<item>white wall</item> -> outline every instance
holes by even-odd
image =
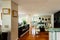
[[[16,40],[18,37],[18,16],[16,17],[11,16],[11,40]],[[16,2],[11,1],[11,11],[16,10],[14,11],[18,11],[18,4],[14,3]],[[18,14],[18,13],[19,12],[15,13]]]
[[[10,15],[6,15],[2,14],[2,32],[10,32],[11,34],[9,36],[9,40],[16,40],[18,37],[18,17],[13,17],[12,14],[12,10],[14,10],[18,11],[18,5],[12,1],[10,0],[3,0],[2,3],[2,8],[9,8],[10,10]],[[9,25],[8,26],[6,29],[5,25]],[[18,13],[17,12],[17,14],[18,14]]]
[[[1,14],[2,8],[0,3],[0,5],[0,21],[1,19]]]
[[[52,28],[54,28],[54,14],[51,15],[51,20]]]
[[[2,4],[1,6],[1,0],[0,2],[0,26],[1,24],[2,26],[1,16],[2,6],[1,8]],[[1,26],[0,27],[0,33],[1,31]]]
[[[0,0],[0,25],[2,25],[1,15],[2,11],[2,7],[1,2]]]
[[[10,10],[10,15],[6,15],[2,14],[2,30],[3,32],[10,31],[11,31],[11,1],[10,0],[6,1],[6,0],[5,1],[3,0],[2,3],[2,9],[5,8],[9,8]],[[9,26],[6,28],[5,25]]]

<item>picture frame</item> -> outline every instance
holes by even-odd
[[[47,19],[44,20],[47,21]]]
[[[18,17],[18,11],[14,10],[12,10],[12,16],[14,17]]]
[[[38,18],[41,20],[41,17]]]
[[[44,18],[41,19],[44,20]]]
[[[2,12],[4,15],[9,15],[10,13],[10,8],[4,8],[3,7]]]
[[[48,20],[51,20],[49,17]]]

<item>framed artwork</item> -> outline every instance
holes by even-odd
[[[44,18],[41,19],[44,20]]]
[[[47,21],[47,19],[44,20]]]
[[[51,20],[49,17],[48,20]]]
[[[3,8],[2,11],[3,14],[9,15],[10,13],[10,8]]]
[[[18,11],[14,10],[12,12],[12,16],[14,17],[18,17]]]
[[[41,20],[41,17],[38,18]]]

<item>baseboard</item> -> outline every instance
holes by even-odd
[[[25,35],[29,30],[28,30],[19,37],[21,37]]]

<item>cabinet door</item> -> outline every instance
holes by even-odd
[[[59,40],[60,40],[60,32],[57,32],[56,35],[56,39]]]
[[[55,40],[55,38],[56,40],[55,35],[56,37],[55,32],[49,32],[49,40]]]
[[[2,35],[0,33],[0,40],[2,40]]]

